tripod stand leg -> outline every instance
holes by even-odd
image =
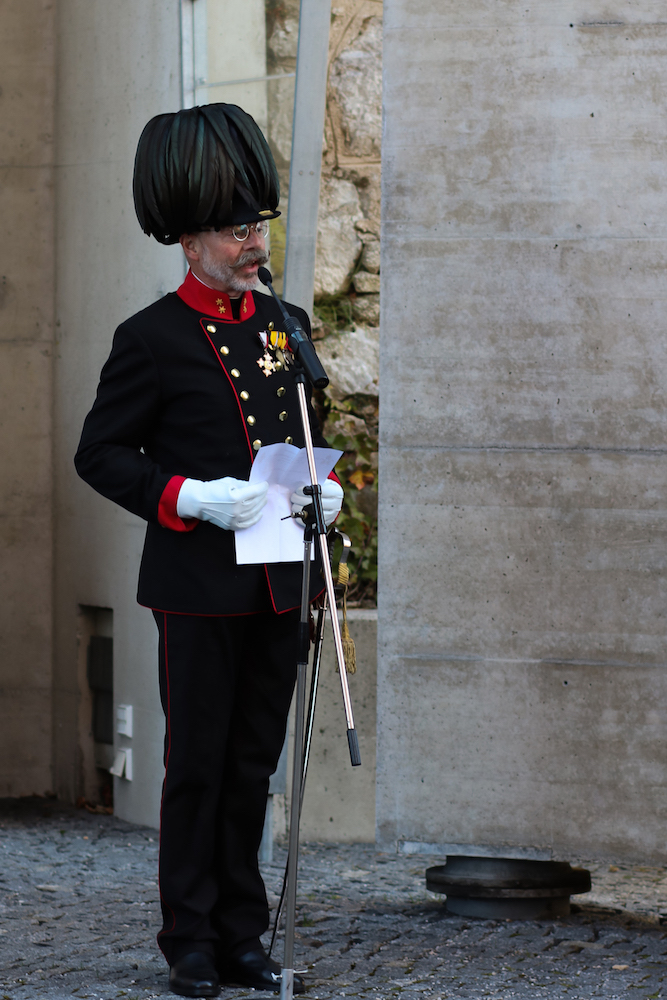
[[[302,794],[304,758],[304,726],[306,699],[306,678],[310,645],[309,622],[310,609],[309,605],[310,561],[312,538],[312,529],[308,524],[304,531],[304,557],[298,644],[295,715],[294,754],[293,759],[288,860],[287,871],[285,936],[283,966],[281,972],[281,1000],[292,1000],[294,975],[294,951],[300,817]]]
[[[293,997],[294,969],[282,969],[281,977],[281,983],[280,1000],[289,1000]]]
[[[295,925],[298,866],[300,803],[301,799],[303,758],[302,753],[303,745],[307,663],[300,662],[297,667],[297,680],[295,714],[294,758],[293,765],[290,817],[289,849],[287,871],[285,933],[284,952],[281,985],[281,1000],[291,1000],[293,993]]]
[[[320,534],[319,539],[328,600],[332,610],[331,617],[335,649],[337,658],[347,727],[347,736],[351,762],[352,766],[360,766],[361,760],[357,733],[355,727],[344,655],[340,625],[336,609],[335,593],[326,535]]]
[[[299,626],[300,649],[297,666],[297,687],[294,751],[286,896],[285,941],[281,981],[281,1000],[292,1000],[294,979],[294,950],[300,814],[304,769],[304,722],[306,677],[309,648],[309,631],[308,626],[309,604],[310,555],[313,525],[307,521],[304,530],[304,560],[302,586],[301,615]],[[295,378],[305,442],[311,486],[304,487],[304,492],[312,494],[315,529],[319,539],[327,598],[329,603],[346,718],[348,742],[352,766],[358,766],[361,762],[348,684],[341,632],[336,609],[336,602],[326,528],[322,505],[321,488],[318,483],[305,388],[305,376],[300,371]]]
[[[297,375],[296,379],[298,396],[305,441],[305,445],[312,487],[310,491],[313,497],[315,513],[316,528],[318,535],[327,596],[331,610],[331,617],[336,655],[338,664],[347,728],[347,736],[351,762],[352,766],[359,766],[361,762],[358,738],[355,726],[347,676],[340,625],[337,618],[335,593],[325,524],[322,510],[321,489],[317,484],[317,473],[308,413],[308,407],[303,375]],[[306,486],[305,493],[310,490]]]
[[[323,604],[318,610],[318,614],[314,647],[314,654],[310,685],[310,690],[305,731],[300,804],[302,808],[311,746],[322,653],[327,602],[325,596]],[[282,916],[286,891],[288,870],[286,868],[279,900],[274,920],[274,924],[268,953],[271,957]]]
[[[327,607],[327,599],[325,595],[323,605],[318,610],[310,691],[305,732],[302,779],[301,796],[301,808],[302,806],[311,748],[320,671],[324,634],[324,629]]]

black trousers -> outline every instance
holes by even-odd
[[[160,693],[166,719],[165,770],[161,814],[159,877],[163,922],[157,941],[170,965],[190,951],[204,951],[223,961],[225,955],[251,949],[270,924],[268,905],[257,857],[262,834],[270,775],[275,771],[285,735],[288,712],[295,680],[299,610],[278,615],[272,612],[235,617],[205,617],[154,612],[159,632]]]

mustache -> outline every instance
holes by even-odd
[[[241,254],[235,264],[231,265],[232,270],[235,270],[256,262],[261,265],[267,263],[269,260],[270,255],[268,251],[256,249],[257,250],[248,250]]]

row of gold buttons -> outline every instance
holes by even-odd
[[[242,390],[239,394],[241,399],[246,402],[250,399],[250,395],[246,390]],[[253,450],[258,451],[262,445],[261,439],[256,439],[252,442]],[[288,418],[288,411],[281,411],[277,417],[282,423]],[[254,426],[256,422],[256,418],[252,415],[248,415],[246,419],[249,426]],[[281,386],[276,391],[276,395],[280,397],[284,396],[286,392],[285,386]],[[229,348],[224,345],[220,347],[220,353],[224,356],[229,355]],[[240,371],[234,367],[229,373],[235,378],[240,378]],[[211,333],[217,332],[217,328],[209,323],[206,330]],[[285,443],[292,444],[294,439],[289,434],[285,439]]]
[[[262,447],[262,442],[260,439],[256,439],[252,442],[252,446],[255,451],[257,451]],[[285,439],[285,443],[292,444],[293,440],[292,436],[288,435]]]

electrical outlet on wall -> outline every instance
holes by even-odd
[[[113,765],[109,769],[110,773],[118,777],[129,781],[133,781],[133,753],[131,748],[120,749],[116,752]]]
[[[127,737],[132,738],[133,734],[133,706],[126,704],[118,704],[116,707],[116,713],[117,733]]]

